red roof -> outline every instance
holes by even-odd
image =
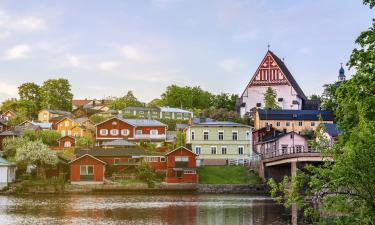
[[[82,106],[87,104],[93,100],[83,99],[73,99],[72,101],[72,105],[77,106]]]

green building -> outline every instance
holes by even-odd
[[[229,160],[242,160],[249,159],[252,154],[252,128],[249,126],[232,122],[224,122],[216,121],[214,122],[205,122],[191,125],[186,130],[186,140],[187,144],[197,155],[202,164],[209,165],[214,165],[227,164]]]

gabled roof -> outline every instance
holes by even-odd
[[[258,142],[258,144],[266,143],[268,142],[272,142],[277,140],[281,138],[291,134],[293,133],[293,135],[297,135],[303,137],[305,139],[307,138],[293,131],[292,132],[284,133],[280,133],[275,136],[273,136],[266,138],[261,141]]]
[[[43,109],[39,111],[43,111],[45,110],[53,114],[64,115],[71,115],[71,112],[64,111],[60,110],[47,109]]]
[[[305,100],[307,99],[306,95],[304,93],[284,63],[279,57],[275,55],[272,51],[268,50],[265,56],[258,67],[248,84],[243,92],[242,96],[243,96],[247,88],[250,86],[257,75],[257,72],[261,69],[262,65],[262,63],[266,60],[268,56],[271,56],[274,61],[277,65],[278,67],[284,75],[287,80],[292,87],[294,88],[297,93],[299,97]]]
[[[72,101],[72,105],[75,106],[82,106],[89,103],[90,101],[91,103],[91,100],[85,99],[73,99]]]
[[[113,157],[132,156],[138,156],[145,155],[146,153],[144,149],[140,148],[91,148],[89,149],[76,149],[75,151],[75,155],[79,156],[87,154],[91,155],[95,157]]]
[[[332,137],[337,137],[338,135],[342,133],[342,131],[337,129],[337,125],[335,124],[325,123],[321,124],[324,126],[327,133]]]
[[[89,154],[84,154],[79,157],[69,162],[69,164],[71,164],[76,161],[82,158],[88,156],[86,157],[90,157],[97,161],[101,162],[102,164],[106,165],[107,163]]]
[[[321,115],[323,121],[334,121],[334,117],[329,111],[317,110],[273,110],[257,109],[257,111],[261,120],[293,120],[302,121],[300,120],[309,121],[319,121]]]
[[[161,112],[165,112],[180,113],[190,113],[192,112],[182,109],[178,108],[164,107],[159,107],[161,111]]]
[[[169,151],[164,154],[167,155],[168,155],[178,150],[185,150],[189,152],[195,154],[193,155],[198,155],[189,149],[185,147],[181,146],[177,148]]]

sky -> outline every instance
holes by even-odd
[[[13,97],[18,97],[17,87],[24,82],[34,82],[41,85],[44,80],[63,77],[70,81],[74,98],[101,98],[109,96],[123,96],[131,89],[139,99],[146,102],[159,97],[169,84],[197,86],[216,94],[223,92],[241,94],[266,53],[268,43],[275,54],[284,59],[286,64],[306,95],[322,94],[322,85],[336,81],[341,62],[346,63],[355,44],[355,40],[361,32],[369,28],[375,13],[359,0],[248,0],[116,0],[101,1],[97,0],[32,1],[16,0],[0,0],[0,101]],[[355,72],[346,69],[347,78]]]

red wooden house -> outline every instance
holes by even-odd
[[[166,153],[167,169],[166,173],[165,182],[170,183],[198,183],[198,176],[196,172],[196,157],[197,155],[188,149],[184,147],[180,147]]]
[[[64,136],[62,137],[58,140],[59,148],[67,148],[74,147],[75,145],[75,138],[72,136]]]
[[[70,180],[72,184],[100,184],[104,183],[104,178],[105,168],[106,162],[103,161],[88,154],[86,154],[77,158],[69,163],[70,165]]]
[[[121,116],[117,116],[96,125],[96,141],[100,146],[103,142],[118,139],[123,139],[138,142],[144,141],[163,142],[166,140],[167,125],[155,120],[141,119],[125,119]]]

